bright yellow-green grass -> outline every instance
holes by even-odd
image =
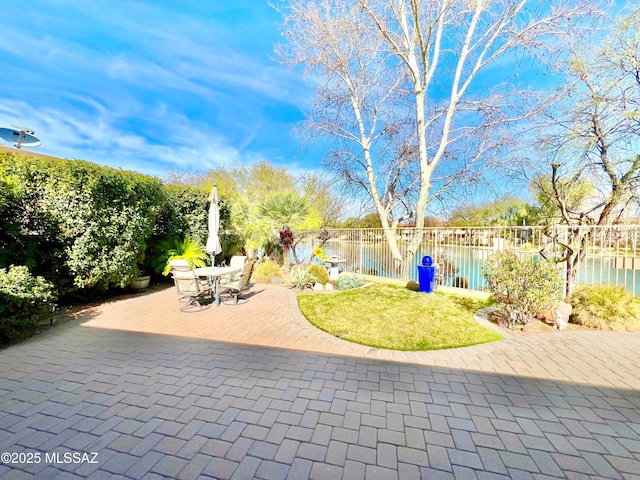
[[[374,347],[398,350],[431,350],[466,346],[502,339],[500,335],[479,325],[473,318],[473,312],[488,305],[487,301],[474,298],[437,292],[433,295],[416,292],[400,287],[376,284],[369,287],[324,295],[300,295],[298,300],[301,311],[312,324],[325,331],[346,340]]]

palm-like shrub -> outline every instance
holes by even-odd
[[[169,262],[173,260],[183,259],[187,261],[192,268],[204,267],[208,258],[205,248],[201,243],[194,241],[188,235],[182,240],[173,236],[166,239],[158,244],[158,249],[162,252],[160,256],[151,262],[156,272],[162,272],[163,275],[168,275],[170,271],[170,266]]]
[[[622,329],[632,331],[640,331],[640,301],[627,292],[624,287],[603,285],[585,285],[575,290],[570,299],[573,309],[572,321],[585,326],[606,330],[611,329]]]
[[[289,266],[289,251],[294,242],[294,237],[291,227],[301,222],[309,213],[309,206],[305,198],[294,192],[285,191],[273,193],[263,200],[259,207],[259,215],[263,218],[270,220],[275,225],[279,228],[279,241],[283,248],[284,264],[285,268]]]

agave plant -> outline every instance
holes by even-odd
[[[302,291],[311,283],[317,281],[317,279],[311,272],[311,266],[304,267],[306,266],[297,265],[290,268],[290,272],[292,277],[293,284]]]
[[[187,261],[192,268],[204,267],[208,258],[207,254],[203,245],[197,241],[192,240],[188,235],[182,240],[173,236],[169,237],[158,244],[158,249],[162,252],[160,256],[152,262],[155,271],[160,272],[164,275],[168,275],[170,271],[170,267],[169,262],[173,260],[183,259]]]

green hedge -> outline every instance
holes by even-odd
[[[42,276],[54,285],[60,296],[76,295],[87,298],[112,288],[124,287],[139,274],[146,256],[152,254],[149,248],[152,238],[170,235],[189,236],[205,241],[207,232],[208,192],[187,186],[163,186],[159,179],[141,174],[97,165],[86,161],[16,156],[7,152],[0,152],[0,268],[12,265],[27,265],[33,275]]]
[[[176,237],[183,239],[188,236],[193,240],[205,244],[208,236],[209,191],[182,185],[167,185],[162,187],[163,201],[163,209],[158,217],[154,232],[154,236],[161,238]],[[230,211],[224,199],[220,199],[220,231],[226,230],[230,222]]]

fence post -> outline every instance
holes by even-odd
[[[359,270],[361,274],[366,273],[362,270],[364,270],[363,248],[363,229],[359,229]]]

